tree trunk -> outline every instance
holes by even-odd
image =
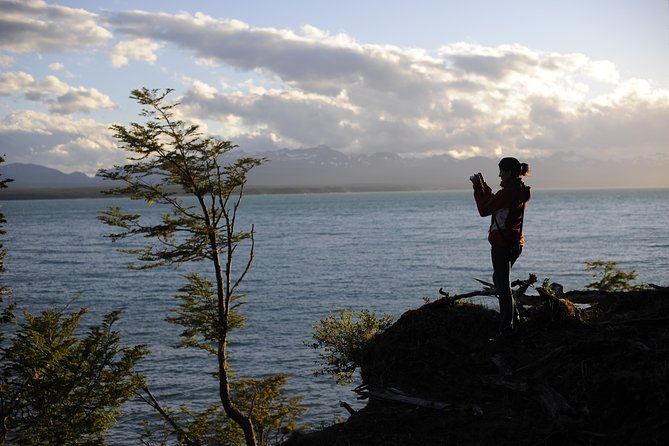
[[[227,344],[229,303],[228,294],[231,269],[231,260],[232,250],[228,247],[228,258],[226,266],[226,277],[224,278],[221,269],[220,259],[218,255],[218,248],[215,235],[211,235],[210,239],[215,270],[217,289],[218,312],[219,326],[219,338],[217,355],[219,366],[219,391],[220,399],[226,414],[236,423],[240,426],[244,433],[245,441],[247,446],[257,446],[257,441],[255,431],[250,418],[241,413],[235,406],[231,396],[229,375],[227,359]]]
[[[257,441],[254,428],[250,418],[241,413],[235,406],[231,397],[228,368],[227,365],[227,356],[226,339],[221,343],[219,343],[219,390],[221,402],[226,413],[234,422],[238,424],[244,433],[246,446],[257,446]]]

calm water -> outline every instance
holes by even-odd
[[[424,297],[437,298],[440,286],[455,293],[479,289],[473,277],[489,280],[491,272],[486,234],[489,220],[479,218],[470,192],[423,192],[248,196],[243,206],[241,227],[256,226],[256,261],[245,283],[247,328],[233,334],[232,362],[239,375],[259,377],[273,371],[290,374],[290,391],[303,394],[309,410],[304,421],[316,426],[346,415],[337,402],[342,399],[359,406],[348,387],[335,386],[330,378],[315,378],[310,374],[318,355],[303,344],[309,342],[313,323],[337,308],[371,309],[396,315],[421,305]],[[118,327],[126,344],[147,344],[152,354],[141,365],[155,394],[166,403],[202,405],[216,396],[215,382],[202,374],[204,370],[213,370],[213,359],[191,351],[172,348],[178,341],[179,328],[163,322],[183,281],[182,272],[167,268],[139,272],[126,269],[131,257],[114,251],[119,246],[103,236],[110,230],[96,220],[97,212],[115,204],[156,218],[162,209],[123,199],[7,201],[0,204],[8,220],[5,244],[10,251],[3,280],[14,289],[14,300],[25,310],[87,306],[92,312],[84,322],[91,324],[113,308],[125,310]],[[583,269],[583,261],[598,259],[616,260],[625,271],[636,267],[640,281],[669,285],[669,189],[652,190],[535,191],[525,218],[526,248],[514,271],[514,277],[526,277],[531,272],[564,284],[566,289],[580,289],[592,279]],[[151,411],[142,404],[131,403],[122,426],[114,430],[112,443],[134,442],[137,420]]]

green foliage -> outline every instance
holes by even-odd
[[[10,331],[5,327],[15,322],[15,316],[16,304],[14,303],[6,304],[5,301],[9,295],[9,289],[5,292],[0,292],[0,348],[4,348],[6,346],[4,344],[6,336],[6,330]]]
[[[217,296],[214,283],[197,273],[185,274],[188,284],[180,289],[181,294],[175,296],[180,302],[178,308],[171,309],[174,315],[166,318],[168,322],[183,326],[181,347],[193,347],[201,349],[213,354],[217,353],[219,334],[221,329],[219,322],[217,307]],[[235,310],[242,304],[235,302],[242,296],[233,296],[227,327],[228,331],[243,327],[246,318]]]
[[[2,350],[0,400],[4,432],[3,439],[13,444],[37,445],[48,444],[96,445],[102,443],[107,432],[121,414],[120,406],[144,385],[143,377],[134,372],[135,365],[146,353],[142,346],[122,347],[118,333],[112,329],[118,318],[118,312],[112,312],[105,317],[101,325],[92,327],[84,338],[77,336],[76,332],[86,309],[69,314],[51,310],[35,315],[24,313],[25,322],[19,323],[6,348]]]
[[[335,376],[337,384],[347,384],[353,381],[352,375],[361,362],[363,350],[372,339],[392,325],[393,319],[391,315],[385,314],[379,317],[367,309],[356,313],[346,309],[342,309],[336,314],[331,314],[317,322],[314,326],[313,338],[316,342],[310,346],[315,349],[323,349],[320,354],[322,361],[322,367],[314,371],[315,376],[330,374]]]
[[[241,428],[247,445],[255,445],[259,439],[263,439],[271,417],[261,416],[259,400],[252,410],[245,410],[246,388],[256,388],[254,395],[266,395],[261,399],[281,396],[277,386],[283,375],[277,375],[261,381],[245,380],[233,381],[228,364],[228,338],[230,331],[243,325],[245,319],[237,312],[243,297],[238,288],[250,268],[254,255],[255,242],[253,225],[250,230],[237,230],[237,217],[249,171],[262,163],[263,159],[243,157],[224,165],[220,158],[236,147],[231,142],[201,135],[198,126],[175,120],[173,110],[180,104],[165,102],[170,89],[163,92],[143,88],[132,92],[132,96],[143,108],[141,114],[147,120],[143,123],[133,123],[128,127],[113,125],[114,135],[128,155],[129,164],[98,172],[100,176],[124,184],[108,192],[166,206],[168,211],[162,214],[159,222],[145,222],[141,215],[125,213],[119,208],[110,208],[99,216],[103,222],[119,230],[109,236],[115,241],[136,236],[144,237],[148,242],[143,248],[120,250],[134,255],[141,263],[135,268],[143,268],[206,261],[207,274],[191,274],[186,276],[187,283],[177,296],[179,303],[167,321],[183,326],[181,346],[203,349],[216,356],[218,365],[213,374],[218,377],[221,405],[228,418]],[[190,437],[179,424],[185,421],[166,411],[161,411],[171,429],[184,438]],[[194,416],[193,429],[200,424],[213,427],[209,420],[221,414],[219,409]],[[249,255],[236,266],[242,251]],[[211,434],[218,439],[217,428]],[[195,199],[185,201],[182,195]],[[247,250],[238,250],[243,243]],[[268,399],[265,406],[272,407]]]
[[[239,408],[251,419],[254,425],[259,445],[281,444],[291,432],[297,428],[297,419],[306,410],[300,405],[301,397],[286,397],[284,389],[287,379],[286,375],[278,374],[264,379],[241,379],[232,383],[232,391]],[[239,445],[244,443],[244,434],[237,424],[231,422],[220,403],[211,405],[204,410],[197,412],[184,407],[177,411],[166,409],[171,419],[181,426],[182,433],[177,432],[168,422],[159,428],[147,426],[142,439],[145,445],[166,445],[168,438],[177,437],[177,443],[181,445]]]
[[[129,128],[119,125],[112,126],[115,138],[121,142],[121,148],[129,153],[129,164],[98,172],[101,177],[122,182],[124,186],[111,189],[108,193],[127,196],[131,198],[169,206],[170,212],[163,214],[160,224],[143,224],[139,214],[123,214],[120,208],[111,208],[101,214],[100,219],[108,225],[117,227],[122,230],[109,236],[114,240],[138,235],[157,241],[141,249],[123,251],[136,255],[148,267],[204,260],[213,260],[220,253],[213,248],[211,237],[216,237],[215,246],[225,246],[228,242],[235,244],[251,238],[252,233],[247,231],[229,232],[221,229],[228,223],[234,223],[248,173],[252,168],[261,164],[264,160],[250,157],[236,159],[231,165],[220,165],[220,157],[237,147],[230,142],[201,136],[198,125],[188,125],[182,121],[173,119],[172,109],[179,103],[165,104],[164,99],[172,90],[159,94],[157,90],[140,89],[133,91],[131,97],[144,106],[141,115],[150,119],[144,124],[132,123]],[[197,197],[197,205],[186,205],[179,195]]]
[[[223,445],[240,445],[244,443],[244,435],[240,428],[235,424],[230,422],[230,418],[226,414],[220,403],[211,405],[203,411],[199,412],[194,412],[186,408],[182,408],[181,415],[183,422],[186,426],[186,430],[193,443],[206,445],[210,444]]]
[[[551,285],[550,279],[549,278],[545,278],[542,282],[541,286],[537,287],[537,290],[544,293],[545,294],[550,296],[557,297],[554,289]]]
[[[122,347],[118,333],[112,329],[120,314],[114,311],[105,317],[101,325],[90,328],[86,337],[77,334],[85,309],[68,314],[53,310],[41,312],[37,316],[23,311],[23,322],[17,324],[16,305],[6,303],[11,291],[5,287],[0,287],[0,446],[6,443],[26,445],[101,445],[109,429],[121,414],[120,408],[144,383],[143,377],[134,371],[135,365],[146,353],[142,346]],[[0,244],[0,272],[7,252]],[[0,234],[4,234],[5,217],[0,212]],[[10,179],[0,180],[0,188],[5,188]]]
[[[586,288],[604,292],[625,291],[630,291],[644,289],[647,285],[631,283],[637,279],[637,274],[635,268],[628,272],[622,271],[617,265],[615,261],[596,260],[594,261],[586,261],[584,270],[592,272],[592,277],[597,280],[587,285]]]
[[[284,436],[295,430],[297,418],[307,410],[300,404],[302,398],[298,396],[288,397],[284,394],[284,388],[287,382],[287,376],[283,374],[276,374],[263,379],[244,379],[237,381],[233,384],[233,391],[239,403],[241,409],[251,417],[258,435],[259,444],[265,445],[272,444],[278,444],[284,440]]]

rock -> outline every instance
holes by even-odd
[[[663,444],[669,434],[666,416],[669,411],[669,376],[666,363],[669,353],[669,295],[667,287],[655,289],[625,293],[588,293],[593,305],[580,311],[569,298],[570,293],[554,299],[552,308],[539,308],[524,312],[522,330],[516,338],[495,338],[499,315],[480,306],[438,300],[406,313],[392,326],[368,344],[361,366],[362,383],[378,389],[396,389],[403,394],[422,400],[449,402],[439,410],[403,403],[371,398],[365,407],[351,415],[346,422],[293,438],[287,445],[310,445],[498,445],[577,444],[600,445],[618,444],[635,445]]]

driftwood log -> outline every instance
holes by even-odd
[[[454,406],[450,403],[439,401],[434,401],[409,395],[398,389],[390,387],[388,388],[382,388],[366,385],[362,385],[355,388],[354,391],[359,395],[357,399],[363,399],[372,398],[380,400],[396,402],[418,407],[440,410],[450,409]]]
[[[511,287],[519,287],[515,290],[513,290],[513,297],[522,304],[529,305],[540,305],[544,300],[533,296],[526,296],[526,291],[536,283],[537,279],[536,275],[530,274],[527,280],[516,280],[511,283]],[[482,284],[483,288],[479,290],[462,294],[451,295],[442,288],[438,291],[442,299],[443,299],[450,303],[454,303],[460,300],[480,296],[497,296],[497,291],[494,284],[475,278],[473,279]]]

